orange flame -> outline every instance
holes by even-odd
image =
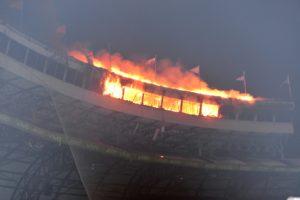
[[[120,99],[122,98],[123,94],[122,87],[120,81],[120,79],[112,76],[108,76],[105,80],[104,85],[104,90],[103,95],[108,95],[115,98]]]
[[[204,101],[202,104],[201,111],[201,115],[205,116],[206,117],[218,117],[219,115],[219,105],[214,102]]]
[[[251,95],[247,93],[240,93],[239,91],[231,90],[226,91],[210,88],[207,83],[194,74],[190,72],[182,70],[181,66],[177,65],[174,66],[169,60],[162,60],[158,63],[156,63],[159,68],[159,73],[155,72],[153,64],[149,64],[150,62],[146,60],[139,63],[124,59],[121,55],[116,53],[111,55],[105,51],[101,51],[96,57],[91,52],[86,50],[82,51],[74,50],[69,50],[69,55],[78,60],[85,63],[92,62],[93,65],[97,67],[103,68],[120,76],[128,78],[142,82],[178,90],[191,92],[204,95],[206,96],[219,97],[227,99],[229,98],[243,101],[249,103],[254,103],[256,99]],[[182,107],[182,113],[190,112],[196,115],[200,112],[197,108],[198,106],[193,102],[184,101]],[[135,89],[126,89],[125,94],[127,100],[135,97],[134,103],[141,104],[140,95],[142,91],[138,91]],[[149,106],[158,107],[158,102],[162,99],[154,94],[148,94],[144,91],[144,101],[148,102]],[[168,103],[163,103],[162,106],[165,110],[178,111],[178,102],[167,106]],[[119,91],[112,95],[117,98],[121,98]],[[187,108],[190,104],[195,105],[195,109]],[[126,96],[126,93],[129,93],[134,96]],[[165,102],[172,101],[166,98]],[[139,93],[135,95],[131,93]]]
[[[199,116],[201,107],[201,115],[207,117],[219,117],[219,106],[216,102],[206,100],[201,103],[167,96],[164,96],[157,94],[149,92],[145,92],[142,87],[133,83],[126,85],[122,85],[119,77],[115,76],[109,73],[104,80],[103,95],[107,95],[115,98],[120,99],[131,102],[135,104],[143,105],[156,108],[161,108],[168,111],[177,112],[181,112],[186,114]]]
[[[186,114],[194,115],[198,116],[200,112],[200,104],[199,102],[195,102],[186,100],[183,100],[182,103],[182,112]]]

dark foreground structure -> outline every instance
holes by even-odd
[[[293,134],[292,115],[294,107],[293,102],[281,102],[267,101],[252,107],[240,107],[227,115],[222,119],[210,119],[141,106],[100,94],[99,85],[103,71],[67,58],[63,59],[50,51],[41,44],[5,25],[0,24],[0,157],[0,192],[4,199],[109,199],[213,199],[285,199],[290,196],[300,195],[300,160],[290,158],[284,154],[284,146],[287,138]]]

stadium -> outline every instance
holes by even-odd
[[[237,195],[245,195],[245,197],[264,198],[265,195],[280,199],[292,194],[297,188],[298,176],[300,166],[292,160],[280,161],[281,155],[280,148],[288,134],[293,134],[292,118],[284,117],[285,121],[278,117],[285,113],[291,117],[294,107],[292,102],[281,102],[263,101],[254,105],[239,105],[239,112],[220,108],[223,118],[201,118],[197,116],[151,108],[125,101],[124,96],[120,99],[99,95],[99,85],[103,70],[79,62],[69,57],[67,62],[58,58],[36,41],[7,26],[1,24],[1,81],[5,84],[2,88],[2,105],[1,120],[4,136],[7,129],[16,132],[14,137],[26,137],[28,150],[44,151],[48,148],[56,148],[60,155],[49,155],[50,159],[62,168],[69,167],[68,171],[43,184],[60,194],[65,190],[54,183],[67,184],[74,171],[73,161],[75,162],[90,199],[103,198],[107,199],[138,198],[156,198],[161,197],[170,198],[177,196],[184,198],[208,197],[212,199],[233,198]],[[45,196],[41,187],[46,176],[53,176],[51,171],[36,175],[31,168],[38,166],[28,165],[27,181],[23,176],[11,199],[17,199],[25,195],[35,198]],[[6,157],[19,157],[13,144],[7,144]],[[66,195],[84,195],[83,189],[70,187]],[[71,162],[70,153],[64,148],[66,144],[70,145],[72,154],[76,159]],[[37,157],[37,165],[43,166],[47,159]],[[238,184],[241,188],[238,194],[233,191],[232,187],[236,188]],[[243,182],[251,175],[253,182]],[[14,162],[24,162],[21,158],[14,160],[10,158]],[[235,156],[243,151],[243,158]],[[31,179],[39,177],[36,183]],[[221,104],[228,107],[229,102]],[[164,94],[173,92],[164,90]],[[62,155],[67,159],[60,160]],[[96,69],[96,73],[89,72]],[[92,73],[94,77],[87,77]]]
[[[19,200],[100,199],[108,200],[135,199],[207,199],[211,200],[244,199],[286,199],[292,196],[300,196],[300,159],[288,155],[285,150],[288,140],[296,134],[294,128],[295,104],[293,100],[277,100],[253,96],[247,92],[228,91],[212,89],[205,85],[201,90],[196,85],[202,84],[194,73],[188,71],[183,73],[188,80],[186,85],[170,81],[165,76],[160,76],[150,67],[156,65],[156,60],[147,59],[145,71],[129,62],[120,62],[115,55],[105,54],[101,60],[80,49],[69,50],[67,54],[61,54],[8,24],[0,22],[0,137],[0,193],[3,199]]]

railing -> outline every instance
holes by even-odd
[[[134,104],[147,106],[149,107],[158,108],[169,111],[182,113],[190,115],[200,116],[219,117],[219,105],[203,101],[191,100],[177,97],[177,98],[161,94],[153,93],[125,86],[121,87],[116,86],[112,85],[104,86],[104,88],[108,90],[104,92],[104,95],[108,95],[115,98],[130,102]],[[106,82],[105,84],[110,84]]]
[[[21,44],[6,34],[0,33],[0,52],[24,64],[29,67],[68,83],[100,94],[100,82],[104,71],[101,69],[93,67],[89,65],[82,64],[83,70],[77,70],[69,66],[68,61],[74,62],[72,58],[67,58],[66,62],[63,63],[58,59],[47,57]],[[184,99],[179,99],[175,106],[167,103],[172,97],[148,92],[143,92],[141,93],[137,92],[133,95],[125,95],[132,89],[128,88],[124,88],[121,95],[121,99],[128,101],[135,104],[153,107],[175,112],[180,112],[186,114],[198,115],[202,114],[203,116],[202,102],[191,101]],[[220,105],[220,113],[223,118],[237,120],[260,121],[285,122],[292,122],[292,111],[286,109],[277,111],[278,113],[270,111],[261,112],[256,110],[248,111],[244,109],[237,109],[232,107],[225,112],[223,105]],[[22,37],[48,50],[44,45],[19,32],[13,28],[6,25],[5,27]],[[263,113],[273,113],[267,115]]]
[[[34,39],[31,37],[19,31],[13,27],[8,24],[7,25],[4,21],[0,20],[0,25],[4,26],[6,30],[7,33],[11,32],[21,37],[22,37],[27,40],[42,48],[46,49],[44,50],[49,50],[49,48],[45,45],[35,39]]]

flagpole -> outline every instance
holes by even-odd
[[[156,82],[157,74],[157,55],[155,55],[155,58],[154,63],[155,61],[154,66],[155,70],[154,79]]]
[[[155,64],[154,62],[155,66],[154,65],[155,68],[155,74],[157,74],[157,55],[155,55]]]
[[[244,92],[247,93],[247,88],[246,75],[245,71],[243,72],[244,82],[243,80],[244,86]]]
[[[198,72],[197,76],[200,80],[201,79],[200,76],[200,65],[197,65],[197,66],[199,70],[198,69],[199,74]]]
[[[108,43],[108,47],[109,59],[109,67],[111,70],[111,47],[110,43]]]
[[[290,79],[289,75],[287,75],[288,86],[289,92],[289,96],[290,100],[293,100],[292,90],[291,86]]]
[[[23,28],[23,18],[24,12],[23,8],[24,10],[24,5],[22,4],[24,4],[22,0],[21,2],[20,5],[21,3],[20,7],[21,11],[20,9],[20,16],[19,23],[20,23],[19,26],[21,32]]]

